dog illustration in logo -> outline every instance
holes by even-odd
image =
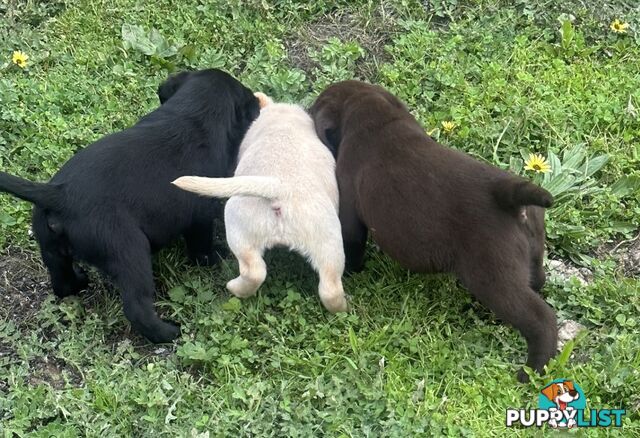
[[[558,382],[554,382],[542,389],[541,393],[549,400],[557,406],[549,409],[552,417],[547,423],[554,428],[559,427],[565,427],[569,428],[576,427],[576,422],[574,418],[567,420],[566,424],[558,424],[558,419],[554,416],[553,412],[562,411],[568,411],[566,412],[576,410],[568,404],[581,398],[579,392],[575,389],[574,384],[570,379]],[[564,414],[562,413],[560,419],[564,419]]]

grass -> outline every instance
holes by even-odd
[[[230,297],[223,285],[238,269],[231,259],[212,269],[188,267],[180,245],[161,252],[155,262],[159,311],[182,324],[183,336],[173,345],[153,346],[129,331],[116,292],[95,273],[92,287],[85,295],[54,302],[34,242],[28,236],[30,205],[0,195],[0,296],[0,430],[6,436],[465,436],[540,435],[542,431],[504,428],[507,407],[536,407],[539,388],[554,377],[571,377],[583,387],[591,408],[627,408],[622,430],[584,429],[580,436],[640,436],[640,281],[638,271],[624,268],[619,253],[632,250],[633,243],[616,244],[637,235],[640,224],[640,10],[629,1],[617,0],[596,7],[577,0],[566,2],[498,0],[259,2],[159,1],[149,8],[134,0],[14,1],[0,6],[0,169],[37,180],[46,180],[76,151],[105,134],[124,128],[157,105],[156,86],[173,69],[223,67],[249,85],[282,100],[309,103],[329,82],[356,77],[381,84],[400,96],[432,135],[483,160],[531,177],[553,191],[559,203],[547,213],[549,256],[589,268],[594,278],[586,287],[574,279],[557,279],[546,285],[545,294],[561,320],[576,320],[587,329],[549,368],[549,374],[526,385],[516,384],[515,372],[525,358],[525,344],[518,334],[498,321],[447,276],[410,275],[371,246],[365,272],[345,279],[345,289],[353,296],[351,313],[333,316],[323,310],[316,296],[316,277],[301,258],[281,250],[268,254],[269,277],[257,298],[243,301]],[[554,173],[543,179],[523,171],[523,158],[532,151],[556,159]],[[30,55],[28,70],[11,65],[11,52],[18,49]],[[616,17],[631,24],[627,34],[614,34],[608,26]],[[446,133],[441,122],[454,121],[455,129]]]

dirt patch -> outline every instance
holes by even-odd
[[[18,330],[25,329],[34,318],[41,307],[44,300],[52,293],[48,273],[42,263],[39,252],[14,247],[10,247],[0,252],[0,313],[15,324]],[[67,382],[78,387],[82,382],[80,372],[60,359],[47,356],[43,356],[32,361],[29,365],[30,373],[26,381],[31,385],[48,384],[58,389],[66,386]],[[4,366],[18,359],[17,353],[9,343],[0,339],[0,364]],[[0,380],[0,392],[6,392],[9,387],[8,381]],[[44,330],[42,335],[48,334]]]
[[[0,302],[0,313],[7,316],[19,326],[31,320],[40,308],[43,301],[51,292],[51,288],[47,272],[42,263],[38,253],[14,247],[11,247],[0,252]]]
[[[48,273],[42,263],[39,252],[13,247],[0,251],[0,313],[15,325],[19,337],[20,333],[32,330],[36,315],[40,310],[45,299],[52,294]],[[51,351],[29,362],[29,372],[25,382],[33,386],[43,384],[59,389],[71,386],[82,386],[84,382],[82,371],[74,365],[56,356],[55,352]],[[175,346],[157,346],[149,343],[131,330],[129,325],[122,330],[113,329],[105,342],[115,347],[122,342],[131,342],[142,356],[142,361],[148,361],[154,358],[165,358],[175,353]],[[95,272],[90,272],[90,288],[81,294],[81,304],[84,310],[99,306],[106,293],[113,293],[111,285]],[[20,360],[11,342],[0,338],[0,368]],[[9,390],[9,383],[4,379],[0,379],[0,394],[5,393]],[[42,328],[41,336],[45,339],[52,339],[58,335]]]
[[[628,241],[621,242],[614,251],[614,255],[618,257],[621,268],[625,276],[632,277],[640,277],[640,234],[634,238]]]
[[[18,360],[17,355],[13,348],[7,343],[0,339],[0,370],[3,371],[5,367],[9,366],[10,363]],[[0,394],[6,394],[9,388],[9,384],[7,380],[7,374],[3,372],[3,376],[0,379]]]
[[[48,273],[41,260],[40,254],[36,251],[32,251],[15,247],[10,247],[0,252],[0,313],[15,324],[18,331],[31,330],[37,314],[40,310],[45,299],[53,294]],[[78,296],[83,313],[102,306],[106,295],[117,294],[112,285],[104,278],[93,270],[88,270],[89,278],[89,287]],[[140,348],[142,354],[152,356],[165,356],[173,353],[168,349],[162,349],[147,342],[144,338],[132,331],[127,323],[121,331],[115,326],[107,339],[107,343],[115,345],[125,339],[129,339]],[[9,344],[3,343],[0,338],[0,359],[13,357],[15,353]],[[56,334],[43,329],[42,336],[47,339],[55,338]]]
[[[83,377],[80,371],[60,358],[47,356],[43,356],[36,359],[30,362],[30,374],[27,379],[30,385],[35,386],[42,384],[46,384],[56,389],[62,389],[69,385],[77,387],[82,385],[83,381]]]
[[[624,276],[637,278],[640,277],[640,233],[635,237],[630,239],[603,245],[595,250],[595,257],[602,258],[611,257],[617,261],[619,269]]]
[[[374,13],[372,19],[366,20],[347,11],[337,11],[324,17],[320,20],[306,24],[293,35],[284,42],[292,65],[304,71],[313,77],[314,69],[319,66],[310,56],[310,50],[320,50],[333,37],[337,38],[342,41],[355,41],[365,50],[366,54],[357,64],[356,73],[360,79],[372,80],[375,76],[378,64],[387,61],[387,56],[383,47],[391,41],[396,28],[396,20],[392,12],[385,10],[383,6],[379,4]]]

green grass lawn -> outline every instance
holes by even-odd
[[[161,252],[155,262],[159,312],[180,323],[184,334],[172,345],[152,346],[129,330],[117,292],[95,273],[89,292],[56,303],[34,241],[29,237],[30,205],[0,194],[0,431],[6,436],[302,436],[369,437],[386,436],[542,436],[546,430],[505,429],[506,408],[536,408],[539,389],[553,378],[573,378],[585,390],[589,408],[627,408],[622,429],[580,429],[579,436],[640,436],[640,269],[632,262],[639,249],[640,193],[640,10],[634,1],[566,2],[511,0],[257,1],[14,0],[0,4],[0,170],[45,181],[75,152],[105,134],[125,128],[158,105],[155,89],[171,70],[217,67],[230,71],[249,86],[283,100],[309,105],[317,94],[334,81],[356,77],[383,85],[402,98],[428,131],[441,142],[545,185],[558,201],[547,213],[548,257],[592,272],[587,285],[574,278],[554,277],[544,289],[561,322],[575,320],[586,328],[549,367],[549,374],[518,385],[514,375],[525,359],[526,343],[512,328],[504,326],[447,275],[427,276],[410,274],[370,245],[365,272],[345,279],[345,289],[352,297],[352,312],[333,316],[324,311],[316,295],[316,276],[300,257],[281,250],[268,254],[269,277],[257,297],[242,302],[229,296],[223,285],[238,269],[231,257],[214,269],[189,267],[180,245]],[[547,156],[554,169],[543,177],[523,170],[523,161],[532,151]],[[29,55],[26,70],[11,63],[14,49]],[[630,24],[625,33],[615,33],[609,26],[616,19]],[[442,121],[456,124],[445,131]]]

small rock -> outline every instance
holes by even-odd
[[[550,274],[550,279],[552,282],[560,280],[560,282],[566,282],[575,277],[583,286],[588,285],[593,278],[593,274],[588,268],[578,268],[571,266],[560,260],[548,260],[548,267]]]
[[[559,351],[562,350],[567,342],[573,339],[575,339],[579,332],[585,329],[583,325],[575,321],[571,320],[564,320],[560,325],[558,332],[558,345],[557,347]]]
[[[640,240],[637,240],[635,244],[630,247],[624,249],[620,248],[617,252],[619,254],[620,262],[626,275],[631,276],[640,276]]]
[[[156,354],[158,355],[166,353],[166,348],[160,347],[162,348],[157,348],[159,349],[154,350],[154,354]]]
[[[418,403],[424,399],[424,394],[425,380],[423,377],[423,379],[417,382],[417,387],[413,395],[412,396],[412,400],[414,403]]]

